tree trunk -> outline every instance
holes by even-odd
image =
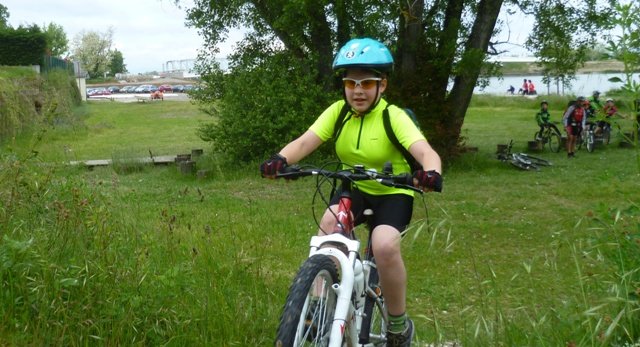
[[[461,140],[460,136],[465,114],[473,94],[474,88],[480,74],[485,55],[503,2],[502,0],[482,0],[478,5],[478,12],[475,20],[461,60],[459,64],[459,73],[455,76],[453,86],[445,102],[444,112],[436,122],[436,137],[432,141],[440,154],[446,157],[455,155]]]

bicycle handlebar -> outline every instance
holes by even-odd
[[[377,172],[376,170],[366,169],[360,166],[356,166],[350,169],[344,169],[335,171],[318,168],[302,168],[296,165],[284,167],[282,172],[276,174],[275,178],[287,178],[291,179],[309,176],[319,176],[327,178],[332,178],[354,182],[355,181],[374,180],[386,186],[410,190],[420,193],[424,193],[422,189],[413,186],[413,178],[411,174],[407,173],[396,175],[384,172]]]

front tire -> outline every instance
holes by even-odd
[[[603,144],[608,145],[610,142],[611,128],[610,126],[606,126],[603,128],[602,139]]]
[[[303,346],[327,346],[336,308],[337,296],[331,285],[338,283],[339,278],[335,263],[330,257],[323,255],[314,255],[306,260],[301,267],[290,288],[280,320],[276,338],[275,345],[280,347]]]
[[[591,131],[589,131],[586,136],[586,142],[587,150],[590,154],[591,153],[594,151],[595,147],[595,140],[594,133]]]
[[[549,135],[548,144],[551,151],[555,153],[558,153],[560,149],[561,145],[561,140],[560,135],[555,132],[550,132]]]

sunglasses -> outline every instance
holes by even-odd
[[[355,89],[359,85],[362,89],[367,90],[371,89],[377,86],[377,83],[383,79],[381,78],[369,78],[358,80],[353,79],[349,78],[344,78],[342,79],[344,86],[348,89]]]

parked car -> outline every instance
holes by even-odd
[[[135,93],[149,93],[152,91],[150,91],[152,86],[150,85],[141,85],[135,88]]]
[[[172,86],[167,84],[163,84],[158,87],[158,91],[163,92],[173,92],[173,88]]]
[[[98,87],[100,88],[95,88],[91,90],[91,92],[86,95],[90,96],[109,95],[111,95],[111,93],[108,89],[103,87]]]
[[[108,89],[110,93],[118,93],[120,92],[120,88],[117,86],[109,86],[108,88],[107,86],[107,91]]]
[[[122,93],[132,93],[135,88],[135,86],[131,86],[129,85],[121,88],[120,91]]]
[[[189,84],[188,84],[184,86],[184,92],[188,92],[192,90],[193,90],[193,85]]]
[[[149,85],[149,93],[154,93],[152,92],[158,91],[158,87],[154,85]]]
[[[173,88],[173,92],[180,93],[184,92],[185,91],[184,88],[185,88],[184,85],[174,85]]]

